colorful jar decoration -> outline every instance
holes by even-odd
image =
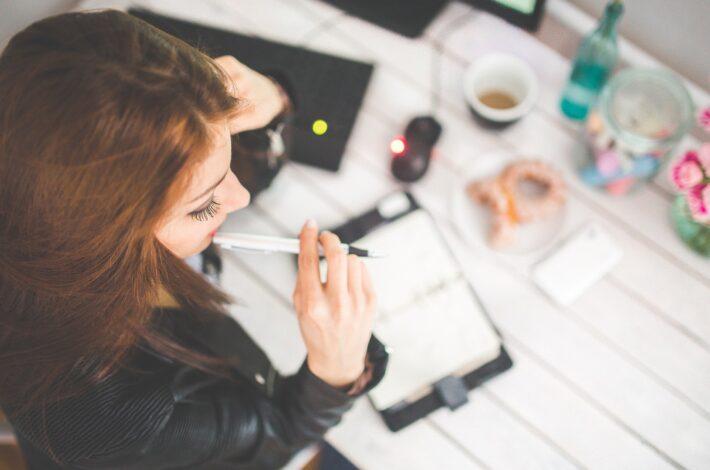
[[[580,170],[580,177],[589,185],[603,189],[614,195],[621,195],[640,184],[653,178],[659,170],[664,159],[693,124],[693,106],[690,96],[682,82],[669,72],[654,69],[630,68],[615,75],[603,90],[596,107],[589,115],[585,127],[585,136],[590,154]]]
[[[676,198],[672,207],[672,218],[676,229],[682,240],[694,250],[704,256],[710,256],[710,143],[704,143],[698,151],[688,151],[672,165],[670,174],[673,183],[677,189],[683,193]]]

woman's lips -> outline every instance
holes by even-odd
[[[217,231],[217,229],[214,230],[209,233],[209,237],[212,238],[214,237]]]

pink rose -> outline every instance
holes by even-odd
[[[710,184],[702,185],[701,194],[701,198],[703,202],[703,206],[706,212],[704,221],[706,222],[710,221]]]
[[[698,124],[706,130],[704,131],[710,132],[710,107],[707,107],[700,110],[698,114]]]
[[[689,189],[697,185],[703,181],[703,173],[701,168],[697,161],[697,157],[694,152],[688,152],[685,158],[676,164],[672,169],[672,180],[678,189],[683,190]],[[694,158],[687,158],[692,153]]]
[[[710,142],[703,144],[698,151],[698,160],[702,167],[706,175],[710,176]]]
[[[692,216],[697,222],[704,223],[710,222],[710,185],[699,185],[694,187],[686,193],[686,200]]]

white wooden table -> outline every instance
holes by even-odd
[[[569,71],[568,61],[532,36],[497,19],[459,3],[450,4],[419,39],[411,40],[384,30],[314,0],[216,0],[197,2],[186,0],[88,0],[80,8],[144,6],[165,14],[378,64],[338,174],[289,163],[270,188],[249,208],[232,215],[226,224],[226,229],[269,234],[294,235],[307,217],[314,217],[321,227],[331,227],[371,207],[376,200],[400,186],[389,174],[388,142],[415,115],[429,113],[431,55],[438,45],[443,51],[439,118],[444,128],[437,158],[425,178],[409,188],[439,221],[504,339],[515,364],[513,369],[471,392],[468,404],[453,413],[443,409],[397,433],[389,432],[367,400],[361,398],[339,426],[327,433],[327,440],[359,467],[393,469],[442,468],[710,468],[710,263],[682,245],[669,223],[670,190],[663,173],[656,182],[625,198],[612,198],[585,187],[575,175],[572,155],[582,150],[577,129],[562,118],[557,109],[558,96]],[[479,155],[496,149],[546,158],[564,171],[571,190],[565,234],[587,221],[596,221],[609,231],[625,252],[620,265],[569,308],[559,308],[536,290],[530,280],[530,266],[540,255],[512,258],[466,242],[454,231],[449,212],[450,187],[460,170]],[[296,271],[290,257],[226,254],[223,286],[242,301],[232,311],[285,374],[295,370],[305,355],[290,301]],[[466,64],[493,50],[515,53],[531,63],[541,80],[542,92],[536,109],[519,123],[501,131],[483,130],[474,123],[465,108],[460,83]],[[548,1],[550,11],[569,11],[567,4],[557,0]],[[460,26],[442,45],[438,40],[452,23]],[[691,136],[682,143],[685,147],[698,144]],[[696,89],[693,93],[708,103],[708,97]]]

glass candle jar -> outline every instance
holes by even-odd
[[[615,75],[604,88],[597,104],[587,119],[584,131],[588,149],[588,155],[580,170],[580,176],[586,183],[615,195],[625,194],[632,188],[653,178],[658,172],[663,161],[691,126],[693,121],[693,105],[689,94],[682,82],[671,73],[662,70],[638,68],[628,68]]]
[[[691,248],[695,251],[706,257],[710,257],[710,225],[699,222],[693,219],[684,196],[680,195],[675,199],[671,209],[671,216],[677,232],[682,240]]]

